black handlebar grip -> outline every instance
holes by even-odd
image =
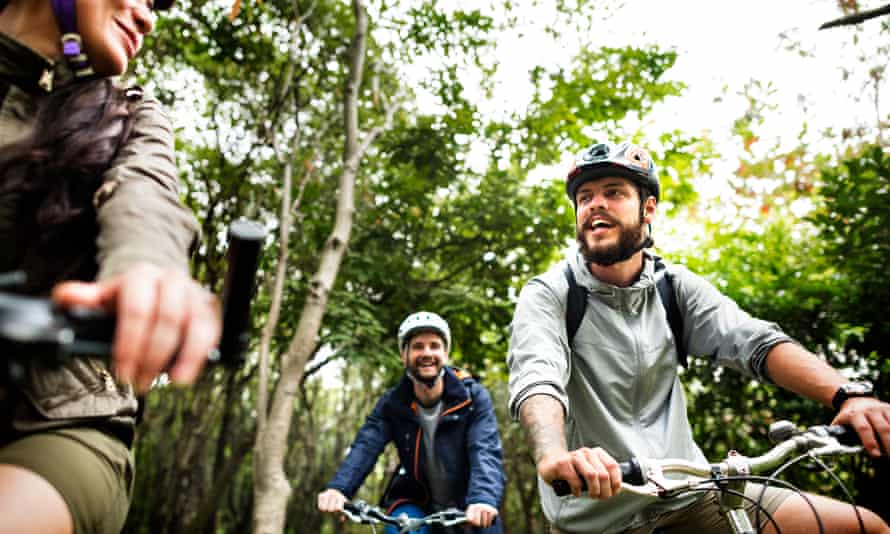
[[[351,501],[346,501],[343,506],[344,511],[354,513],[356,514],[361,513],[361,506]]]
[[[571,494],[571,489],[567,481],[563,479],[557,479],[552,481],[551,485],[556,495],[560,497],[565,496]],[[582,492],[586,490],[586,483],[582,478]]]
[[[248,341],[248,334],[250,326],[250,309],[256,286],[256,272],[258,267],[260,254],[266,233],[266,229],[254,221],[238,220],[229,225],[228,237],[227,270],[222,295],[222,332],[219,347],[219,361],[227,366],[237,367],[243,363]]]
[[[628,462],[619,462],[619,468],[621,472],[622,481],[632,485],[644,485],[645,481],[640,463],[636,458],[631,458]],[[556,479],[551,484],[556,495],[561,497],[571,494],[571,489],[567,481],[560,479]],[[581,493],[587,492],[587,485],[586,480],[581,478]]]
[[[824,427],[826,432],[837,439],[842,445],[851,446],[858,446],[862,444],[858,434],[852,426],[848,425],[831,425]]]
[[[101,309],[76,306],[63,311],[70,327],[76,332],[76,336],[80,342],[88,342],[96,348],[97,354],[105,354],[98,348],[105,345],[110,355],[111,345],[116,329],[116,316],[112,313]]]
[[[646,483],[640,463],[636,458],[632,458],[628,461],[619,463],[619,467],[622,475],[622,481],[632,485],[641,486],[646,484]]]

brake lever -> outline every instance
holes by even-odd
[[[426,517],[427,521],[434,520],[439,521],[444,527],[455,526],[467,522],[466,513],[455,508],[450,508],[445,510],[444,510]]]
[[[644,479],[646,483],[642,485],[636,485],[622,482],[622,490],[641,496],[656,498],[670,498],[680,493],[684,493],[696,487],[706,480],[702,478],[687,476],[681,479],[669,479],[664,474],[662,466],[657,463],[650,460],[645,467],[645,474]]]
[[[365,515],[370,507],[366,502],[359,500],[349,501],[344,503],[342,513],[348,517],[352,521],[361,524],[371,524],[372,520],[365,517]]]

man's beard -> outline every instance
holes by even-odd
[[[435,376],[422,376],[419,370],[419,358],[407,366],[406,371],[409,377],[415,381],[423,384],[430,388],[433,387],[438,379],[444,375],[444,366],[442,362],[437,360],[435,364],[436,372]]]
[[[606,214],[594,212],[590,215],[576,231],[576,237],[582,255],[587,263],[592,263],[603,266],[610,266],[630,258],[641,249],[651,245],[651,240],[644,238],[644,224],[640,215],[638,225],[628,227]],[[590,222],[595,214],[602,217],[619,229],[619,237],[617,243],[605,246],[590,247],[584,235],[584,231],[590,228]]]

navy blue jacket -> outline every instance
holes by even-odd
[[[435,437],[435,450],[452,482],[452,492],[460,508],[476,503],[486,503],[498,509],[502,499],[505,480],[502,464],[503,457],[495,413],[490,396],[486,389],[467,374],[452,368],[447,368],[444,377],[443,405]],[[421,427],[411,380],[406,375],[399,384],[382,396],[358,433],[347,456],[327,487],[336,489],[350,499],[354,496],[387,444],[394,441],[401,463],[383,498],[383,504],[391,509],[409,501],[423,507],[429,503],[430,495],[425,475]],[[477,533],[498,534],[502,531],[498,520],[490,529],[475,529]]]

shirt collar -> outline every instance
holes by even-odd
[[[29,94],[48,94],[56,88],[69,82],[73,79],[73,74],[67,67],[64,61],[53,61],[7,35],[0,33],[0,79],[18,87]]]

